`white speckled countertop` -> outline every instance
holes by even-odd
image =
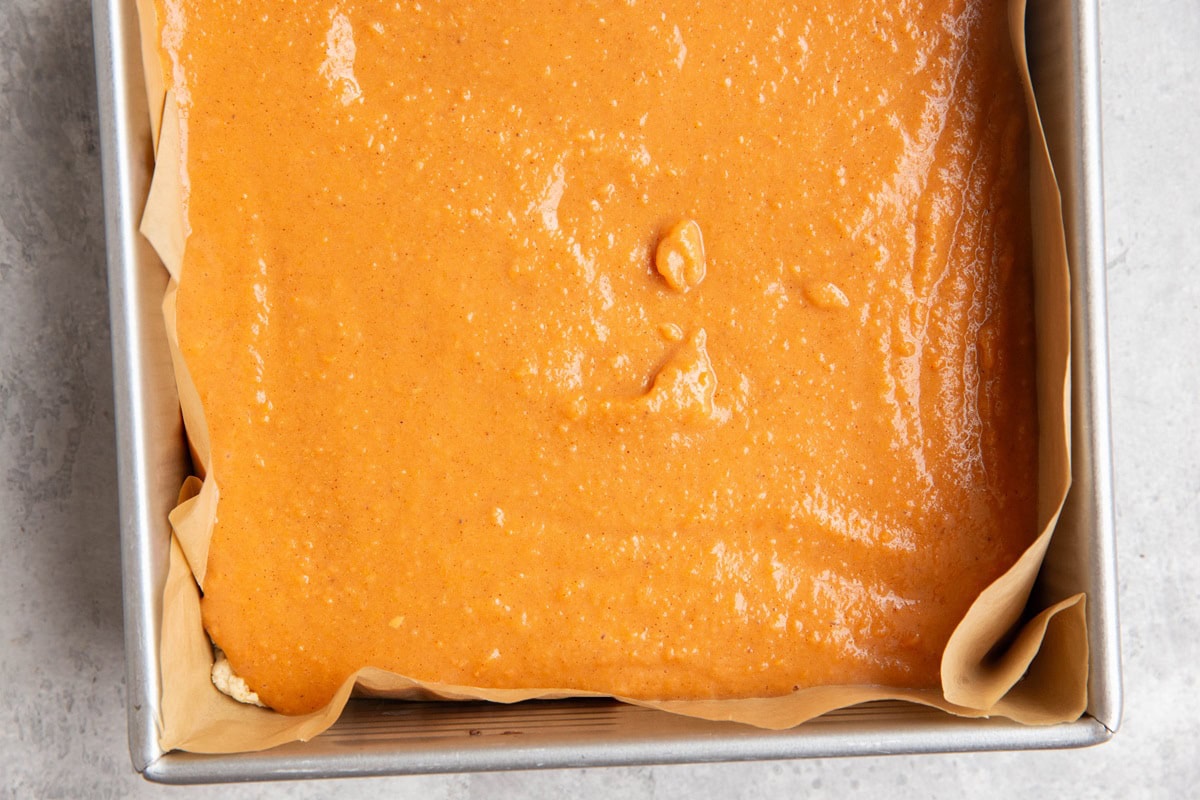
[[[126,743],[112,397],[90,5],[82,0],[0,0],[0,797],[141,797],[176,792],[192,797],[411,797],[423,800],[539,796],[659,798],[808,796],[993,797],[1193,796],[1200,784],[1200,709],[1191,701],[1200,685],[1200,424],[1200,157],[1200,5],[1194,0],[1102,2],[1103,107],[1111,359],[1126,700],[1124,725],[1112,742],[1091,750],[592,770],[171,789],[146,783],[132,771]]]

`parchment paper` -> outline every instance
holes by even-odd
[[[1025,608],[1070,484],[1069,429],[1069,282],[1060,199],[1030,84],[1024,37],[1025,0],[1010,0],[1009,16],[1013,47],[1019,63],[1031,122],[1031,199],[1034,251],[1039,433],[1038,523],[1041,533],[1014,566],[979,595],[948,641],[941,664],[942,691],[899,690],[875,686],[829,686],[803,689],[783,697],[727,700],[649,702],[618,697],[633,704],[710,720],[729,720],[772,729],[789,728],[831,710],[873,700],[899,699],[936,707],[966,717],[1002,716],[1031,725],[1074,721],[1085,711],[1088,656],[1083,594],[1070,597],[1036,613]],[[141,230],[154,246],[172,277],[163,304],[185,424],[197,475],[186,480],[170,519],[174,533],[164,598],[160,661],[162,674],[160,745],[166,750],[219,753],[259,750],[315,736],[335,722],[351,693],[418,699],[482,699],[505,703],[537,698],[600,695],[563,689],[499,690],[422,682],[373,668],[364,668],[347,680],[325,708],[303,716],[290,716],[235,701],[217,690],[210,679],[214,650],[201,624],[200,597],[220,489],[210,475],[208,434],[199,398],[180,354],[175,319],[175,298],[187,231],[181,178],[179,106],[161,70],[158,48],[160,27],[153,0],[137,0],[157,160]]]

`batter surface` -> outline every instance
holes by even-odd
[[[261,700],[287,714],[319,708],[354,669],[369,664],[423,680],[484,687],[561,687],[652,699],[779,695],[817,684],[935,687],[944,643],[977,593],[1009,566],[1035,534],[1036,465],[1026,117],[1001,2],[771,3],[296,3],[166,0],[160,8],[165,69],[181,103],[189,229],[176,320],[183,353],[204,405],[220,498],[201,605],[207,629]]]

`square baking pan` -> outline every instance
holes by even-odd
[[[1003,719],[965,719],[907,703],[877,702],[833,712],[792,730],[768,731],[732,723],[709,722],[602,700],[537,701],[505,706],[477,703],[413,703],[355,699],[332,729],[307,743],[293,743],[258,753],[207,756],[164,751],[157,745],[160,686],[158,650],[162,589],[167,570],[170,532],[167,517],[189,465],[161,309],[167,274],[137,229],[154,167],[134,1],[92,0],[102,146],[115,396],[126,649],[129,741],[133,766],[150,780],[177,783],[888,754],[1076,747],[1105,742],[1119,726],[1121,701],[1107,365],[1097,8],[1094,0],[1042,0],[1031,4],[1027,25],[1028,49],[1035,88],[1062,193],[1071,273],[1073,485],[1031,601],[1041,607],[1077,592],[1086,592],[1090,661],[1088,709],[1077,722],[1042,727],[1023,726]]]

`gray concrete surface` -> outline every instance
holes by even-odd
[[[1200,5],[1193,0],[1102,3],[1108,267],[1121,586],[1126,678],[1126,722],[1113,742],[1088,751],[891,758],[485,775],[175,789],[148,785],[132,772],[126,750],[112,405],[99,165],[89,5],[81,0],[0,0],[0,797],[144,797],[174,792],[191,797],[410,797],[424,800],[534,796],[611,797],[931,796],[1184,797],[1200,794],[1200,709],[1193,701],[1200,675],[1200,550],[1200,428],[1200,159]]]

